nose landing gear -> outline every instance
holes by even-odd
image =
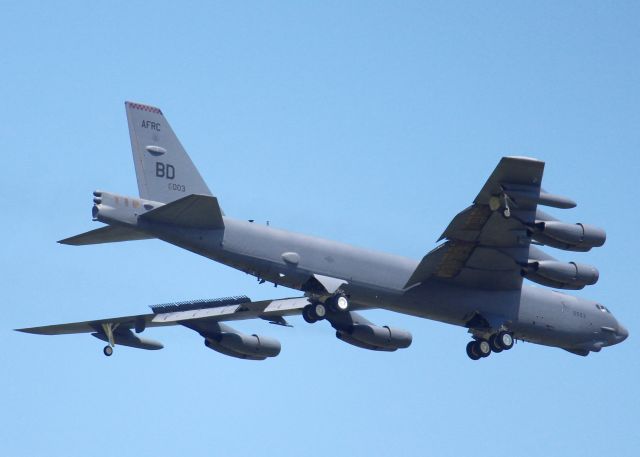
[[[508,350],[513,347],[514,341],[512,334],[505,331],[501,331],[490,336],[488,340],[484,339],[477,339],[468,343],[466,347],[466,351],[469,358],[473,360],[478,360],[489,356],[492,352],[499,353],[504,350]]]

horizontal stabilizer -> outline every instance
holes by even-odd
[[[117,242],[153,239],[153,237],[130,228],[121,226],[106,226],[58,241],[58,243],[62,244],[78,246],[83,245],[99,244]]]
[[[167,224],[190,228],[205,229],[220,229],[224,228],[224,224],[221,210],[216,197],[201,195],[190,195],[152,210],[139,217],[142,219],[150,222]]]

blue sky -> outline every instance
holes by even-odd
[[[183,2],[66,2],[59,4],[0,2],[0,146],[2,150],[2,321],[0,332],[0,454],[13,456],[136,455],[359,455],[455,456],[473,453],[586,456],[635,454],[640,445],[639,318],[637,300],[640,146],[640,7],[637,2]],[[602,273],[599,283],[576,294],[605,302],[632,334],[623,344],[582,359],[557,349],[519,343],[512,351],[474,363],[465,356],[466,330],[383,311],[368,312],[371,320],[411,330],[415,341],[409,349],[390,354],[371,353],[341,343],[326,322],[310,326],[297,317],[293,330],[258,322],[239,323],[238,329],[280,338],[284,349],[277,359],[256,363],[231,359],[206,349],[197,333],[179,328],[148,331],[165,344],[165,350],[151,353],[120,347],[109,360],[100,353],[103,343],[88,336],[41,337],[16,333],[13,328],[146,312],[147,305],[177,300],[246,294],[255,299],[291,296],[297,292],[258,284],[251,277],[157,241],[73,248],[54,241],[96,227],[90,218],[91,192],[97,188],[133,195],[137,193],[123,103],[126,99],[160,106],[229,215],[420,259],[430,249],[451,218],[471,201],[502,155],[530,155],[546,161],[544,188],[577,199],[577,209],[553,212],[570,222],[583,221],[607,228],[607,245],[584,255],[551,250],[559,258],[596,264]]]

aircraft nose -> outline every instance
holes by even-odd
[[[623,325],[618,323],[616,334],[619,343],[623,341],[629,336],[629,332],[628,331]]]

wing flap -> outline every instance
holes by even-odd
[[[285,316],[297,314],[309,303],[308,299],[305,297],[298,298],[275,300],[271,301],[263,311],[261,315],[265,317],[278,316]]]
[[[152,322],[163,323],[176,322],[198,319],[217,317],[222,317],[234,314],[240,307],[240,305],[228,305],[213,308],[166,313],[158,314],[153,317]]]

